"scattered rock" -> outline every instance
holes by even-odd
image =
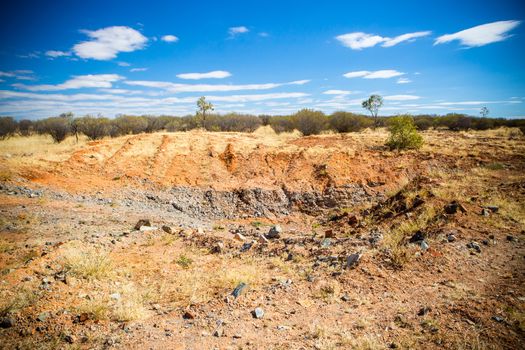
[[[335,232],[334,234],[333,230],[329,229],[330,230],[326,230],[325,233],[324,237],[327,238],[335,238]]]
[[[252,311],[253,318],[260,319],[264,316],[264,312],[262,308],[258,307]]]
[[[222,327],[220,326],[213,332],[213,336],[218,337],[222,337],[224,335],[224,331]]]
[[[463,205],[459,203],[460,202],[454,200],[450,203],[444,206],[444,209],[445,213],[449,214],[453,214],[457,213],[458,210],[462,212],[462,213],[466,213],[466,210]]]
[[[113,300],[120,300],[121,298],[121,297],[120,293],[114,293],[110,295],[110,298]]]
[[[326,248],[330,246],[331,244],[331,239],[329,238],[324,238],[321,242],[320,247],[322,248]]]
[[[13,327],[15,325],[15,321],[13,318],[9,317],[4,317],[0,318],[0,328],[2,328],[4,329]]]
[[[505,320],[501,317],[496,315],[494,316],[492,316],[492,320],[493,320],[499,323],[503,322]]]
[[[235,233],[233,238],[238,241],[244,241],[246,240],[245,236],[244,236],[240,233],[236,232],[238,233]]]
[[[232,295],[233,295],[235,299],[240,296],[240,295],[247,285],[243,282],[240,282],[237,287],[233,290]]]
[[[270,242],[269,241],[265,236],[261,234],[260,236],[259,234],[258,243],[262,244],[266,244]]]
[[[506,237],[507,241],[512,242],[516,240],[514,236],[510,235],[507,235]]]
[[[186,319],[194,319],[195,317],[194,313],[189,310],[186,310],[183,315],[183,318]]]
[[[419,230],[409,239],[409,243],[418,243],[422,241],[424,241],[426,235],[421,231]]]
[[[173,234],[174,233],[171,227],[166,225],[163,225],[161,228],[163,231],[169,234]]]
[[[429,307],[425,307],[427,306],[423,307],[418,311],[417,315],[420,316],[424,316],[429,313],[432,309]]]
[[[65,341],[70,344],[76,343],[75,342],[76,340],[74,336],[70,334],[66,334],[65,336],[64,334],[64,341]]]
[[[157,230],[157,227],[152,226],[148,226],[144,225],[145,226],[141,226],[139,230],[142,232],[145,232]]]
[[[494,205],[489,205],[484,207],[489,210],[493,213],[497,213],[499,211],[499,207]]]
[[[278,225],[276,225],[272,227],[266,235],[266,238],[271,239],[276,239],[280,238],[280,234],[282,233],[282,228]]]
[[[446,236],[448,237],[447,238],[448,242],[452,242],[456,241],[457,238],[456,237],[454,234],[450,234]]]
[[[359,262],[362,256],[363,255],[359,253],[355,253],[350,255],[347,257],[345,268],[351,268],[357,265]]]
[[[37,318],[38,321],[43,322],[50,316],[49,312],[43,312],[39,314]]]
[[[490,216],[490,211],[488,209],[484,208],[482,208],[481,213],[481,215],[486,217]]]
[[[475,250],[477,253],[481,253],[481,249],[480,245],[476,242],[472,241],[467,244],[467,248]]]
[[[253,243],[254,242],[247,242],[245,243],[244,243],[240,250],[240,252],[243,252],[247,251],[252,247]]]
[[[351,300],[351,299],[347,294],[343,294],[345,295],[341,296],[341,300],[347,302]]]
[[[420,248],[424,251],[428,250],[429,248],[429,244],[424,240],[422,240],[420,244]]]
[[[134,227],[134,230],[140,230],[142,226],[151,226],[150,220],[148,219],[142,219],[138,221]]]
[[[224,244],[222,242],[218,242],[213,245],[213,246],[210,250],[211,253],[215,254],[219,254],[223,252],[224,250]]]

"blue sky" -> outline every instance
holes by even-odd
[[[359,103],[372,93],[379,93],[385,98],[382,115],[457,112],[478,115],[482,106],[487,106],[492,117],[525,117],[525,6],[522,1],[396,1],[355,2],[351,1],[266,1],[257,3],[244,1],[203,1],[196,3],[185,1],[19,1],[3,4],[0,14],[0,114],[33,119],[52,116],[72,110],[76,115],[97,114],[112,117],[117,113],[182,115],[194,112],[197,98],[205,95],[216,107],[216,111],[262,114],[290,114],[302,108],[320,109],[327,113],[337,110],[364,112]]]

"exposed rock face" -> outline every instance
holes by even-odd
[[[190,216],[205,216],[211,218],[233,218],[245,215],[257,217],[269,215],[287,215],[294,211],[298,211],[309,214],[317,214],[320,210],[332,208],[351,206],[367,202],[377,201],[378,196],[367,193],[361,184],[350,184],[340,187],[329,187],[322,192],[297,192],[289,191],[285,188],[269,190],[259,188],[241,189],[230,191],[220,191],[209,189],[182,187],[173,187],[169,193],[173,203],[177,203],[180,211]]]

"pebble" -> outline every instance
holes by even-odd
[[[456,241],[457,238],[456,237],[454,234],[449,234],[447,237],[448,242],[452,242]]]
[[[260,319],[264,316],[264,312],[262,308],[258,307],[252,311],[252,313],[253,317],[259,319]]]
[[[276,225],[272,227],[266,235],[266,238],[271,239],[276,239],[280,238],[280,234],[282,233],[282,228],[278,225]]]
[[[474,250],[478,253],[481,253],[481,249],[480,245],[476,242],[473,241],[467,244],[467,248],[469,248]]]
[[[15,322],[15,321],[13,318],[9,317],[3,317],[1,318],[0,319],[0,328],[10,328],[14,326]]]
[[[362,256],[360,253],[355,253],[348,256],[347,259],[346,263],[345,268],[349,268],[353,267],[358,264]]]

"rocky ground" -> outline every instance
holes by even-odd
[[[394,349],[522,349],[525,333],[525,156],[525,139],[503,130],[498,132],[456,133],[431,131],[424,134],[426,144],[421,151],[391,152],[382,147],[386,135],[382,132],[306,137],[273,134],[263,130],[252,134],[188,132],[129,136],[115,139],[71,144],[70,148],[46,144],[34,149],[17,147],[24,139],[0,141],[0,294],[0,348],[261,349]]]

